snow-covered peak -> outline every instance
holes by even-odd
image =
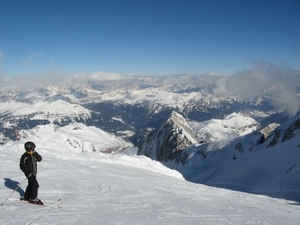
[[[90,118],[90,111],[83,107],[77,104],[72,104],[62,100],[57,100],[52,102],[39,102],[31,104],[29,103],[25,103],[12,101],[6,102],[0,102],[0,115],[10,114],[16,117],[20,117],[32,115],[36,114],[33,119],[51,119],[52,121],[59,120],[64,117],[75,118]]]
[[[219,143],[218,147],[221,147],[229,143],[236,138],[250,133],[256,130],[260,127],[260,124],[256,122],[253,118],[249,117],[237,113],[233,113],[228,115],[223,119],[214,119],[202,122],[193,122],[195,121],[188,122],[193,129],[196,134],[197,140],[202,142],[209,143],[213,143],[214,147],[216,147],[216,142],[220,142]]]

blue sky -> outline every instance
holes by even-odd
[[[178,74],[219,73],[231,74],[249,67],[254,63],[261,61],[281,65],[287,65],[295,69],[300,69],[300,0],[294,0],[155,0],[54,0],[50,1],[42,0],[5,0],[0,2],[0,68],[2,76],[18,76],[43,74],[52,72],[77,73],[91,73],[99,71],[104,71],[123,74],[157,75]]]

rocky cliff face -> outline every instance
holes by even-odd
[[[300,133],[300,110],[295,117],[295,118],[290,119],[290,121],[286,123],[288,125],[278,127],[272,134],[268,139],[270,140],[268,147],[273,147],[279,142],[285,142],[293,138],[295,135]]]
[[[162,162],[166,162],[171,160],[178,159],[182,151],[183,150],[194,143],[196,143],[194,136],[195,136],[192,130],[183,116],[175,112],[172,112],[170,117],[158,130],[154,130],[149,133],[146,139],[139,148],[138,154],[147,156],[155,160]]]
[[[240,138],[236,139],[235,149],[241,153],[247,150],[249,151],[253,151],[254,148],[259,145],[262,144],[267,141],[270,137],[278,132],[277,128],[281,125],[280,124],[274,123],[272,123],[265,127],[248,135],[244,138]]]
[[[234,144],[235,149],[241,153],[247,150],[252,151],[255,147],[263,144],[267,148],[272,148],[281,143],[286,142],[291,139],[295,137],[296,135],[300,133],[300,112],[298,112],[296,116],[292,118],[282,125],[275,123],[270,124],[262,129],[254,132],[242,138],[238,138],[234,141],[235,145]]]
[[[276,123],[272,123],[268,125],[259,131],[259,133],[263,134],[262,135],[262,142],[270,135],[273,130],[274,130],[279,126],[281,125]]]

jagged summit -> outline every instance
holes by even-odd
[[[138,154],[145,155],[153,159],[163,162],[166,162],[178,158],[182,150],[195,143],[194,134],[191,128],[186,121],[183,116],[173,111],[169,119],[157,130],[150,132],[147,138],[143,144],[139,147]]]

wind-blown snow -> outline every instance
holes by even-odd
[[[38,165],[38,180],[40,184],[39,197],[46,202],[50,203],[57,199],[61,199],[62,208],[54,209],[8,201],[0,208],[0,224],[6,225],[41,224],[78,224],[103,225],[127,224],[151,225],[192,224],[210,225],[235,224],[259,224],[280,225],[284,224],[295,225],[299,223],[300,215],[300,205],[296,202],[216,188],[188,182],[183,179],[181,174],[143,156],[133,156],[118,154],[114,155],[97,152],[80,152],[73,148],[66,148],[63,144],[66,140],[50,132],[47,134],[40,128],[36,135],[32,137],[37,146],[37,151],[43,156],[43,160]],[[2,203],[24,177],[18,166],[20,157],[23,152],[23,145],[26,140],[24,139],[19,142],[10,142],[0,148],[1,162],[0,167],[2,184],[0,184],[0,198]],[[13,193],[12,198],[16,198],[23,193],[27,183],[23,183],[18,191]],[[102,142],[101,137],[98,144]]]

